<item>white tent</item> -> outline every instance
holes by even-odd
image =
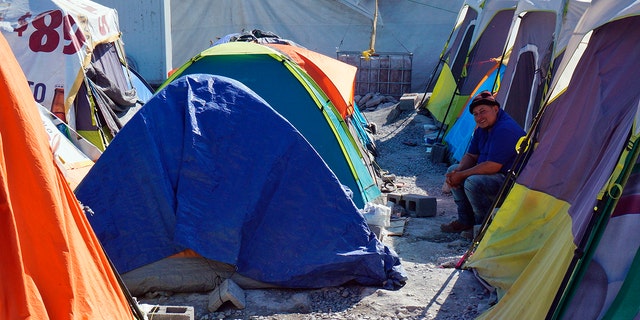
[[[3,34],[11,46],[29,82],[37,102],[50,107],[54,99],[55,88],[64,88],[66,106],[70,105],[82,81],[83,76],[82,67],[89,63],[91,58],[90,54],[99,43],[114,41],[120,37],[117,14],[115,10],[87,1],[56,0],[48,1],[15,1],[2,8],[3,21],[0,22]],[[37,22],[39,17],[48,17],[48,21]]]
[[[137,97],[129,78],[121,66],[125,63],[124,49],[122,45],[117,12],[113,9],[88,0],[31,0],[29,1],[4,1],[0,9],[0,28],[12,49],[26,76],[36,101],[47,108],[97,146],[104,149],[112,137],[126,121],[125,115],[136,103]],[[98,88],[103,94],[97,92]]]

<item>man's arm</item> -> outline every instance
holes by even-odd
[[[455,171],[462,171],[470,168],[476,165],[479,155],[469,153],[465,153],[461,159]]]
[[[445,180],[451,187],[456,188],[461,185],[464,180],[471,175],[484,174],[493,174],[498,172],[502,169],[502,164],[491,161],[487,161],[477,164],[478,155],[466,153],[462,158],[457,168],[451,172],[447,174]]]
[[[480,175],[493,174],[498,173],[501,169],[503,165],[497,162],[490,161],[486,161],[476,165],[472,167],[458,172],[463,180],[469,176],[482,174]]]

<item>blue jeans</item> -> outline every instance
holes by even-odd
[[[498,173],[489,175],[474,175],[467,178],[464,182],[464,188],[452,188],[451,190],[453,197],[458,209],[458,221],[467,225],[478,225],[483,223],[485,217],[492,208],[493,203],[497,196],[506,178],[505,173]],[[457,163],[448,168],[448,173],[457,168]]]

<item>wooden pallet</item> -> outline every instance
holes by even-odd
[[[392,218],[390,221],[390,226],[386,227],[386,235],[391,236],[402,236],[406,225],[409,220],[409,217],[400,217],[398,218]]]

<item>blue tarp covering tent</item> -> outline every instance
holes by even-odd
[[[181,76],[196,73],[220,75],[240,81],[265,100],[274,109],[288,120],[311,144],[343,184],[353,191],[353,201],[358,208],[363,208],[367,202],[382,202],[382,193],[372,175],[373,168],[367,167],[355,139],[351,134],[345,121],[337,111],[331,101],[313,79],[295,63],[279,52],[267,46],[248,42],[228,42],[208,48],[187,62],[170,76],[160,88]]]
[[[197,74],[178,78],[155,94],[122,130],[76,189],[77,198],[95,212],[88,219],[120,274],[188,249],[206,258],[235,265],[239,274],[255,280],[286,287],[310,288],[338,285],[352,280],[365,285],[404,282],[403,270],[397,255],[376,238],[332,171],[302,135],[284,118],[252,91],[238,81],[219,76]]]

